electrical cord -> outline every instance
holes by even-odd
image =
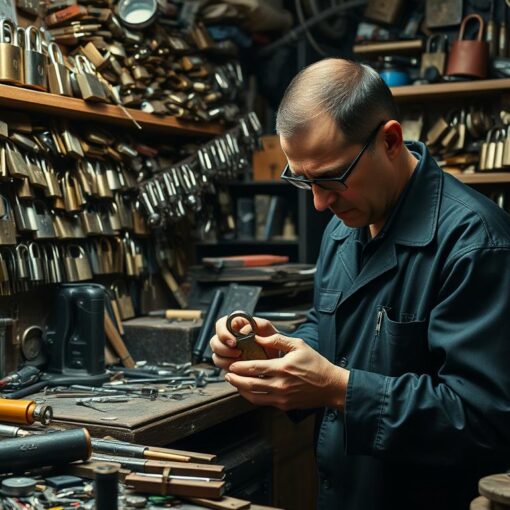
[[[295,8],[297,13],[298,19],[303,29],[306,38],[310,44],[315,50],[317,53],[323,57],[328,57],[327,53],[322,49],[315,39],[306,25],[301,3],[301,0],[295,0]]]
[[[348,10],[366,5],[369,0],[352,0],[343,4],[334,6],[325,10],[316,16],[314,16],[289,32],[283,37],[263,48],[258,53],[258,57],[262,58],[267,57],[273,53],[282,46],[297,42],[299,38],[305,29],[309,29],[317,24],[333,15],[341,13]]]

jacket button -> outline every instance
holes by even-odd
[[[331,422],[336,420],[338,416],[338,411],[336,410],[330,409],[327,413],[327,417],[328,421],[332,421]]]
[[[343,368],[347,366],[347,362],[348,360],[346,356],[342,356],[339,363],[339,366]]]

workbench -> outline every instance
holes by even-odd
[[[95,405],[100,411],[77,405],[74,398],[59,398],[53,393],[39,393],[30,397],[53,406],[53,424],[59,427],[67,428],[86,427],[94,437],[111,436],[118,439],[135,443],[157,446],[162,446],[243,414],[255,408],[238,395],[236,389],[226,382],[208,384],[204,389],[197,390],[180,400],[151,400],[143,398],[133,398],[128,401]]]
[[[254,406],[240,396],[232,386],[225,382],[207,384],[202,393],[197,392],[182,400],[149,400],[135,397],[128,402],[101,404],[106,412],[102,412],[76,405],[75,398],[58,398],[50,393],[40,393],[27,397],[45,401],[52,406],[54,414],[53,426],[60,428],[86,427],[94,437],[110,436],[122,440],[146,445],[180,447],[179,441],[186,440],[185,449],[213,453],[212,448],[219,445],[213,429],[224,428],[223,435],[235,442],[256,432],[265,438],[273,450],[273,499],[275,506],[288,509],[303,510],[313,508],[315,503],[313,440],[313,421],[309,419],[298,424],[294,423],[282,412],[269,408],[261,408]],[[200,442],[194,443],[195,438]]]

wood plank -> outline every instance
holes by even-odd
[[[105,123],[131,128],[139,132],[131,120],[118,106],[111,104],[89,103],[77,98],[72,98],[49,93],[30,90],[7,85],[0,85],[0,106],[15,109],[60,116],[68,118]],[[224,130],[220,124],[214,123],[199,123],[184,121],[172,116],[158,116],[133,109],[129,109],[129,113],[139,122],[143,129],[142,131],[185,135],[190,136],[211,136],[221,134]]]
[[[461,174],[446,172],[458,179],[462,182],[468,184],[484,184],[488,185],[495,184],[503,184],[507,183],[510,184],[510,172],[478,173],[459,173]]]
[[[482,80],[476,81],[456,82],[422,85],[413,85],[391,88],[392,94],[397,102],[402,102],[436,100],[443,100],[464,97],[510,92],[510,79],[495,79],[493,80]]]

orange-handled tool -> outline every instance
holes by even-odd
[[[39,422],[45,425],[49,424],[52,420],[53,414],[51,406],[44,404],[39,404],[32,400],[22,400],[0,399],[0,422],[4,422],[22,424],[32,424],[35,422]]]

